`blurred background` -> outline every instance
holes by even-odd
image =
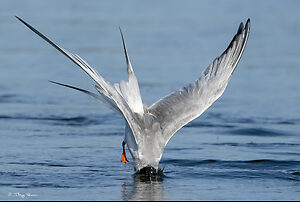
[[[171,200],[293,200],[300,198],[299,174],[300,170],[299,152],[300,146],[299,132],[300,126],[299,108],[300,92],[300,40],[300,1],[195,1],[70,1],[25,1],[10,0],[0,2],[0,199],[11,200],[22,198],[18,193],[30,193],[36,196],[23,196],[35,200],[85,200],[89,199],[108,200],[152,199]],[[133,67],[138,78],[143,101],[149,106],[162,97],[196,80],[210,63],[225,50],[238,28],[239,23],[251,18],[251,31],[245,51],[223,96],[202,115],[182,129],[171,139],[166,148],[161,163],[165,170],[164,180],[156,182],[143,182],[135,178],[131,158],[126,166],[120,163],[122,141],[124,137],[124,120],[91,98],[78,92],[51,84],[48,79],[80,87],[95,92],[92,80],[80,69],[18,21],[14,16],[19,16],[64,48],[81,56],[105,78],[112,83],[127,79],[121,39],[118,27],[122,28]]]

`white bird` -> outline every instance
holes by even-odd
[[[99,93],[97,94],[75,87],[55,82],[54,83],[78,90],[87,94],[101,101],[125,118],[125,138],[123,142],[123,153],[121,159],[125,164],[127,160],[125,153],[125,142],[134,160],[134,167],[136,171],[150,175],[157,173],[159,163],[165,147],[172,136],[181,128],[189,122],[198,117],[222,95],[240,59],[246,45],[248,39],[250,28],[250,19],[248,19],[245,26],[241,23],[236,34],[225,51],[210,64],[203,72],[199,79],[185,87],[166,96],[148,107],[142,102],[138,82],[129,59],[123,35],[120,29],[127,65],[128,81],[122,81],[113,85],[107,81],[90,66],[90,65],[77,55],[71,53],[57,45],[23,20],[16,16],[21,22],[71,60],[89,75],[96,83],[94,86]]]

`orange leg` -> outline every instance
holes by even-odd
[[[121,162],[125,162],[123,163],[127,164],[125,163],[129,161],[128,160],[126,156],[125,149],[125,143],[126,145],[125,141],[122,142],[123,152],[121,158]]]

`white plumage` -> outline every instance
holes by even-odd
[[[241,57],[248,39],[250,28],[250,20],[248,19],[245,26],[241,23],[237,33],[233,38],[227,49],[206,68],[199,79],[185,87],[159,100],[149,107],[143,104],[140,93],[138,83],[129,59],[124,39],[121,29],[120,30],[126,59],[128,76],[128,81],[122,81],[119,83],[111,84],[107,81],[84,61],[84,60],[77,55],[71,53],[57,45],[23,20],[17,17],[22,22],[33,31],[70,59],[88,74],[96,83],[95,87],[99,94],[97,94],[75,87],[55,82],[54,83],[75,89],[85,93],[101,101],[125,118],[125,141],[132,156],[134,161],[135,169],[138,170],[150,166],[157,169],[165,147],[171,137],[181,128],[186,124],[199,116],[221,96],[225,89]]]

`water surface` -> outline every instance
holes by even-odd
[[[299,78],[300,70],[299,49],[300,18],[298,1],[214,1],[153,1],[149,2],[129,1],[102,2],[97,1],[0,1],[0,62],[0,200],[7,200],[147,200],[300,200],[300,118],[299,114],[300,86]],[[158,99],[198,78],[205,67],[226,48],[241,22],[251,18],[251,31],[248,44],[240,62],[223,96],[201,116],[177,132],[167,145],[161,161],[165,176],[159,181],[145,182],[134,175],[132,160],[125,166],[120,163],[122,141],[124,137],[124,120],[88,96],[51,84],[48,80],[62,82],[94,91],[91,79],[71,62],[35,35],[15,19],[14,15],[20,16],[65,48],[83,57],[93,67],[112,83],[126,78],[125,63],[118,26],[122,27],[134,69],[139,81],[143,101],[149,106]]]

